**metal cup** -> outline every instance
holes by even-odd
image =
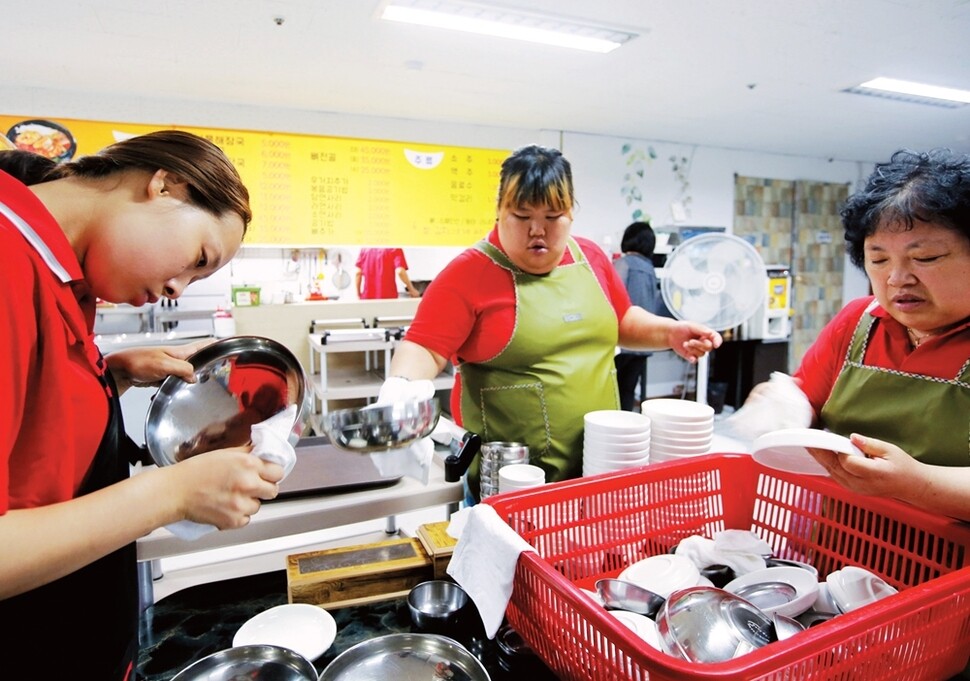
[[[499,470],[503,465],[529,463],[529,449],[527,445],[515,442],[486,442],[481,445],[480,474],[480,495],[483,499],[499,491]]]

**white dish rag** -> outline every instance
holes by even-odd
[[[771,546],[752,532],[744,530],[726,530],[715,534],[714,540],[698,535],[693,535],[682,540],[675,549],[675,554],[689,558],[700,570],[713,565],[725,565],[731,568],[738,576],[766,568],[765,556],[771,555]]]
[[[383,477],[408,476],[426,485],[430,483],[430,475],[434,452],[434,444],[430,437],[424,437],[403,448],[371,453],[369,458]],[[435,393],[434,384],[429,380],[416,380],[412,381],[399,377],[389,377],[382,385],[377,401],[370,407],[378,407],[406,401],[431,399]]]
[[[502,623],[513,588],[514,573],[521,552],[535,550],[498,516],[493,507],[487,504],[479,504],[454,513],[447,533],[459,538],[446,572],[467,592],[479,611],[486,635],[492,640]]]
[[[251,437],[253,444],[252,453],[264,460],[281,465],[284,470],[284,478],[290,473],[296,462],[296,453],[288,439],[297,415],[297,405],[291,405],[286,409],[262,422],[253,425],[251,429]],[[167,529],[181,539],[190,541],[195,540],[217,529],[215,526],[188,520],[184,520],[168,525]]]

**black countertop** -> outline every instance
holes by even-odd
[[[264,610],[287,602],[286,572],[282,570],[190,587],[163,598],[143,611],[140,628],[140,649],[136,679],[140,681],[167,681],[190,664],[208,655],[231,646],[233,636],[245,621]],[[337,623],[337,637],[330,649],[313,663],[319,673],[340,653],[358,643],[380,635],[416,631],[412,626],[406,600],[401,598],[368,605],[330,610]],[[494,681],[510,681],[527,677],[532,681],[545,681],[557,678],[548,669],[534,658],[509,670],[502,665],[495,641],[486,639],[479,631],[450,634],[480,659]]]

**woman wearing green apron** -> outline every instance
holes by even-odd
[[[838,483],[860,493],[897,498],[945,515],[970,520],[970,295],[970,156],[938,151],[920,154],[900,150],[888,163],[878,164],[864,189],[850,198],[842,212],[850,260],[866,272],[874,295],[849,303],[824,329],[795,374],[813,407],[821,427],[850,437],[868,458],[847,457],[819,449],[812,453]]]
[[[518,441],[529,445],[531,461],[545,469],[547,482],[580,476],[582,469],[583,415],[589,411],[619,408],[613,359],[617,345],[633,349],[671,349],[692,363],[722,342],[718,333],[702,325],[660,317],[632,304],[607,255],[591,240],[570,236],[574,198],[570,163],[556,150],[530,145],[514,152],[502,165],[498,193],[498,213],[495,229],[483,240],[454,259],[428,288],[404,340],[391,362],[390,374],[417,382],[435,377],[450,359],[458,368],[459,378],[452,395],[451,412],[459,424],[488,441]],[[475,462],[465,478],[470,494],[478,497],[478,468]]]

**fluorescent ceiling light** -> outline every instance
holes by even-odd
[[[512,39],[602,53],[610,52],[636,36],[637,34],[563,20],[556,17],[525,13],[476,3],[435,1],[431,0],[392,0],[384,8],[380,18],[388,20]]]
[[[850,91],[856,92],[872,90],[891,95],[901,95],[900,99],[910,98],[909,101],[920,101],[924,103],[935,103],[927,100],[936,100],[937,105],[948,106],[953,106],[947,103],[970,104],[970,91],[936,86],[882,77],[879,77],[861,84],[855,88],[850,88]]]

